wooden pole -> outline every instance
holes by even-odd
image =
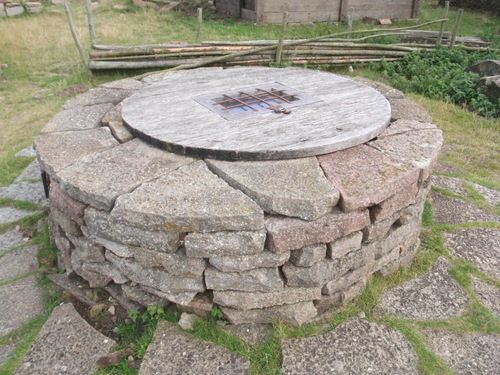
[[[442,41],[443,33],[444,33],[445,21],[444,21],[441,23],[439,35],[437,41],[436,45],[441,45]],[[448,14],[449,8],[449,1],[445,1],[445,8],[444,13],[442,18],[446,19]]]
[[[197,25],[196,42],[197,44],[201,44],[201,42],[202,36],[201,38],[202,32],[203,14],[203,10],[202,8],[198,8],[197,11]],[[86,0],[88,1],[90,0]]]
[[[453,49],[458,32],[460,24],[463,14],[463,9],[459,9],[458,14],[453,30],[450,42],[450,49]]]
[[[353,16],[354,8],[351,7],[349,10],[347,21],[346,31],[347,33],[345,37],[345,38],[349,39],[350,37],[350,33],[352,29]]]
[[[418,18],[418,15],[420,11],[420,0],[413,0],[412,4],[411,17],[412,18]]]
[[[80,55],[82,61],[87,70],[89,71],[89,67],[85,54],[84,50],[81,44],[77,34],[75,28],[70,9],[67,3],[63,3],[63,6],[67,16],[71,32],[76,45]]]
[[[281,31],[279,39],[277,46],[276,55],[276,64],[281,67],[282,61],[283,43],[286,29],[288,21],[288,12],[284,12],[283,14],[283,18]]]
[[[258,53],[276,48],[276,45],[270,45],[226,55],[218,57],[201,62],[185,64],[177,66],[173,68],[166,71],[174,71],[184,69],[192,69],[208,65],[227,61],[239,56],[244,56]],[[302,40],[293,41],[283,44],[286,47],[296,46],[329,38],[342,36],[348,34],[347,32],[339,32],[341,33],[330,34]],[[444,21],[441,19],[439,20],[432,21],[413,26],[390,29],[366,30],[360,30],[349,33],[359,34],[376,31],[379,32],[396,31],[413,29],[432,24]],[[160,72],[150,72],[138,76],[137,79],[146,77],[152,74],[156,74]]]
[[[88,23],[90,38],[92,47],[97,44],[96,41],[95,29],[93,19],[93,17],[91,5],[91,0],[86,0],[86,7]]]

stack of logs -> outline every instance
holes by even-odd
[[[118,46],[95,45],[90,53],[90,62],[89,66],[91,70],[112,69],[172,68],[184,65],[196,64],[212,66],[221,66],[255,65],[268,66],[276,62],[277,58],[276,46],[279,42],[274,40],[232,42],[226,41],[209,41],[196,44],[179,43],[175,44],[160,44],[130,47]],[[301,43],[300,40],[284,40],[281,59],[285,64],[293,66],[316,65],[332,65],[377,62],[382,60],[393,61],[404,56],[408,53],[418,50],[435,48],[435,44],[414,42],[426,37],[430,41],[438,35],[428,35],[424,32],[415,33],[407,29],[403,34],[408,42],[392,44],[383,44],[369,43],[368,37],[356,39],[339,39],[330,38]],[[465,48],[477,50],[484,50],[488,45],[476,40],[464,40]],[[449,42],[450,33],[444,33],[443,38],[443,44]],[[388,35],[398,35],[398,33],[392,33]]]

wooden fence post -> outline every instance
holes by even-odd
[[[457,36],[460,24],[463,14],[464,10],[463,9],[459,9],[457,17],[452,34],[449,48],[452,49],[454,48],[455,41]]]
[[[91,47],[92,47],[97,44],[96,41],[95,28],[94,26],[93,17],[91,5],[91,0],[86,0],[86,7],[88,23],[90,37],[91,43]]]
[[[84,50],[81,44],[77,34],[75,28],[70,9],[67,3],[63,3],[63,6],[68,19],[69,24],[72,35],[80,55],[82,61],[88,72],[89,71],[89,65],[86,58]]]
[[[283,18],[281,31],[279,40],[277,45],[276,56],[276,65],[281,66],[282,59],[283,45],[284,38],[287,25],[288,21],[288,12],[284,12],[283,14]]]
[[[197,11],[197,25],[196,42],[197,44],[201,44],[202,39],[201,34],[202,36],[202,30],[203,14],[203,10],[202,8],[198,8]]]
[[[444,32],[445,22],[447,21],[442,21],[439,34],[436,45],[441,45],[442,41],[442,37]],[[445,1],[445,8],[444,13],[442,18],[445,19],[446,19],[448,14],[449,8],[449,1]]]
[[[351,7],[349,10],[347,21],[346,31],[347,33],[345,37],[347,39],[351,38],[350,37],[350,33],[352,29],[353,17],[354,8]]]

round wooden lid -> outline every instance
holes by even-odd
[[[297,158],[329,153],[364,143],[378,135],[390,123],[391,111],[390,105],[385,97],[372,88],[348,78],[320,71],[289,68],[284,69],[253,67],[219,70],[206,70],[172,73],[156,84],[140,90],[124,102],[122,112],[124,123],[133,134],[156,146],[172,152],[192,156],[231,160],[263,160]]]

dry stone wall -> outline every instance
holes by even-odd
[[[429,186],[429,177],[442,144],[441,132],[431,122],[419,122],[423,109],[414,103],[399,115],[382,134],[368,143],[330,154],[301,159],[258,162],[203,160],[167,153],[131,136],[121,122],[120,103],[148,83],[132,79],[124,79],[95,88],[70,100],[62,111],[47,124],[35,142],[40,163],[50,180],[50,228],[52,240],[59,249],[59,267],[86,279],[92,287],[120,287],[124,297],[144,305],[174,303],[184,310],[205,314],[217,303],[230,323],[269,322],[278,318],[297,325],[311,320],[319,314],[360,294],[373,273],[388,275],[400,266],[409,267],[418,248],[422,213]],[[406,101],[401,93],[378,83],[363,81],[386,95],[394,106],[401,108]]]
[[[43,10],[43,6],[41,2],[35,1],[27,1],[23,0],[19,2],[17,2],[10,0],[0,0],[0,18],[5,17],[10,17],[20,15],[27,13],[30,14],[35,13],[39,13]]]

